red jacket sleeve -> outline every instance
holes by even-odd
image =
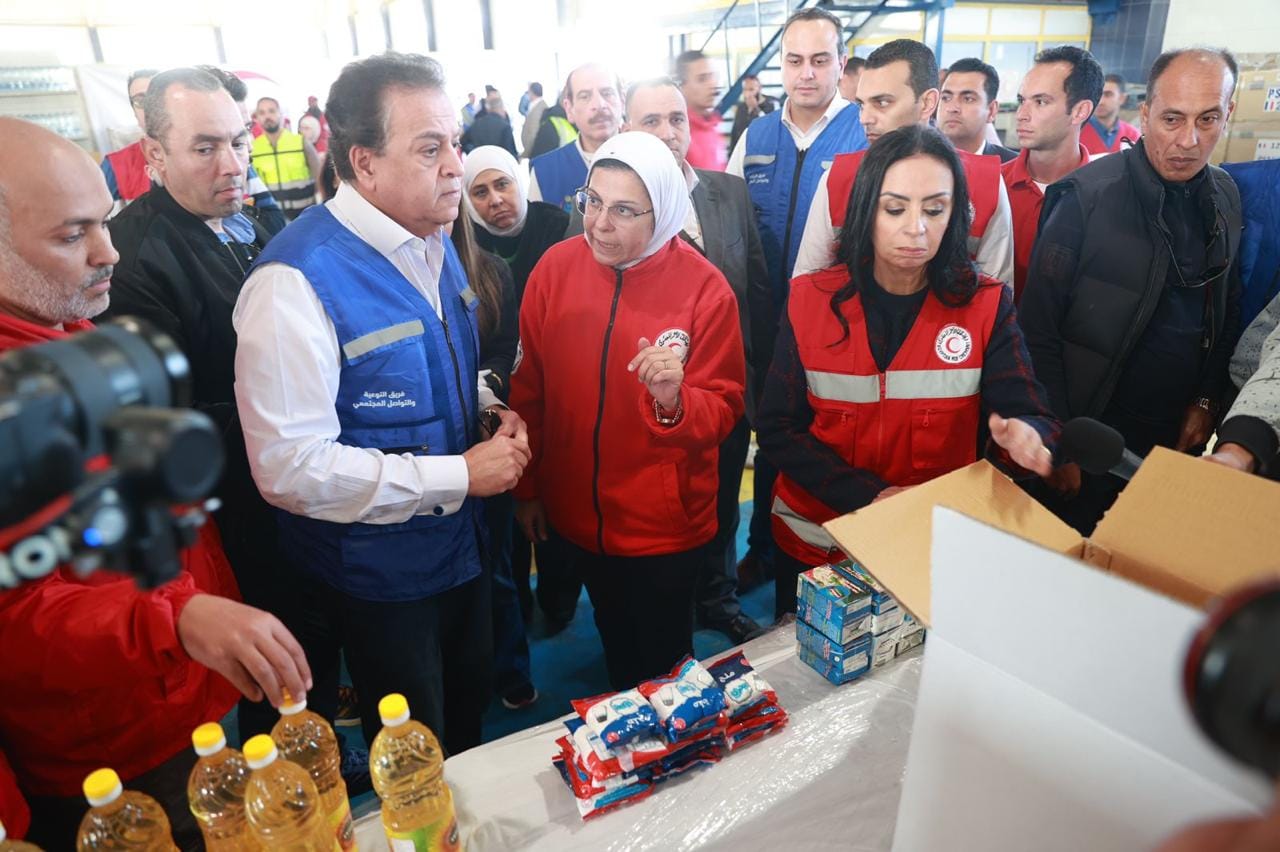
[[[653,409],[654,399],[645,387],[640,388],[639,401],[642,419],[653,436],[663,442],[696,450],[718,445],[725,439],[744,412],[745,358],[736,299],[728,284],[717,271],[715,279],[705,284],[696,314],[691,346],[685,366],[685,377],[680,391],[684,414],[678,423],[670,426],[658,424]]]
[[[541,340],[547,305],[548,264],[542,261],[532,270],[521,302],[519,347],[522,354],[517,367],[511,374],[510,407],[522,417],[526,424],[532,457],[513,493],[516,500],[532,500],[538,497],[537,474],[542,454],[544,414],[544,381]]]
[[[95,576],[87,583],[78,581],[62,570],[44,579],[0,595],[0,659],[5,660],[4,689],[23,688],[64,690],[101,687],[140,678],[162,676],[176,664],[190,660],[177,635],[177,620],[187,602],[199,592],[191,575],[186,572],[159,589],[144,591],[137,588],[132,578],[109,575]]]

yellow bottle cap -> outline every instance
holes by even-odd
[[[83,791],[90,806],[97,807],[111,803],[122,794],[123,790],[118,774],[110,768],[103,768],[90,773],[83,783]]]
[[[278,755],[277,748],[269,735],[261,734],[250,738],[244,745],[243,753],[250,768],[256,770],[268,766],[275,761]]]
[[[397,693],[391,693],[380,700],[378,707],[380,717],[384,726],[396,726],[408,721],[410,717],[408,702],[404,695]]]
[[[216,721],[199,725],[192,733],[192,741],[194,749],[199,756],[206,756],[215,754],[223,749],[226,745],[225,735],[220,725]]]

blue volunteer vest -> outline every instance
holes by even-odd
[[[858,106],[850,104],[835,116],[805,152],[798,151],[790,132],[781,122],[782,108],[755,119],[747,130],[743,171],[756,214],[770,279],[775,311],[779,314],[786,303],[790,280],[812,200],[821,177],[837,154],[859,151],[867,146],[866,136],[860,123]]]
[[[572,212],[575,192],[586,184],[588,171],[576,144],[571,142],[532,160],[531,167],[536,177],[543,201],[560,207],[567,212]]]
[[[450,240],[444,240],[445,256],[439,287],[444,323],[417,289],[386,258],[340,223],[322,204],[307,209],[271,242],[254,265],[279,262],[297,269],[307,278],[333,323],[342,355],[336,407],[341,430],[336,441],[348,446],[419,455],[460,455],[476,441],[478,335],[475,314],[477,303]],[[468,498],[454,514],[420,514],[400,524],[340,524],[279,512],[282,541],[301,569],[350,596],[373,601],[416,600],[440,593],[478,576],[480,569],[477,535],[481,516],[479,501]]]

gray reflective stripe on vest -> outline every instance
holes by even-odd
[[[879,375],[854,375],[806,370],[806,379],[810,392],[822,399],[851,403],[870,403],[879,401]]]
[[[976,258],[981,246],[981,236],[968,235],[967,240],[967,246],[968,252],[971,258]],[[989,273],[994,275],[994,271]]]
[[[980,388],[981,368],[908,371],[891,371],[886,374],[886,399],[940,399],[969,397],[978,393]]]
[[[793,533],[805,543],[825,551],[838,546],[832,537],[820,526],[802,517],[778,497],[775,496],[771,509]]]
[[[776,155],[768,154],[758,154],[756,155],[746,155],[743,160],[743,166],[754,165],[769,165],[776,161]]]
[[[414,336],[423,336],[425,329],[422,320],[413,320],[384,328],[358,337],[346,343],[343,347],[343,352],[348,359],[354,359],[382,346],[387,345]]]

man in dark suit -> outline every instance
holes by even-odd
[[[718,512],[719,529],[700,572],[697,591],[697,613],[701,624],[723,632],[738,644],[763,632],[761,626],[740,610],[732,574],[737,562],[735,547],[741,479],[749,442],[749,418],[753,417],[755,400],[768,365],[754,362],[753,353],[767,351],[758,341],[769,342],[777,330],[758,327],[772,315],[766,264],[745,182],[740,177],[690,167],[686,160],[690,134],[687,105],[676,83],[668,78],[634,84],[626,94],[624,130],[646,132],[658,138],[669,146],[689,185],[692,209],[680,235],[724,274],[737,299],[747,366],[747,413],[720,447]],[[574,210],[566,236],[583,233],[582,215]]]
[[[977,58],[965,58],[954,63],[944,73],[937,118],[938,126],[957,149],[976,154],[999,156],[1002,163],[1017,158],[1017,151],[988,141],[987,128],[994,120],[999,108],[998,97],[1000,82],[996,69]]]

